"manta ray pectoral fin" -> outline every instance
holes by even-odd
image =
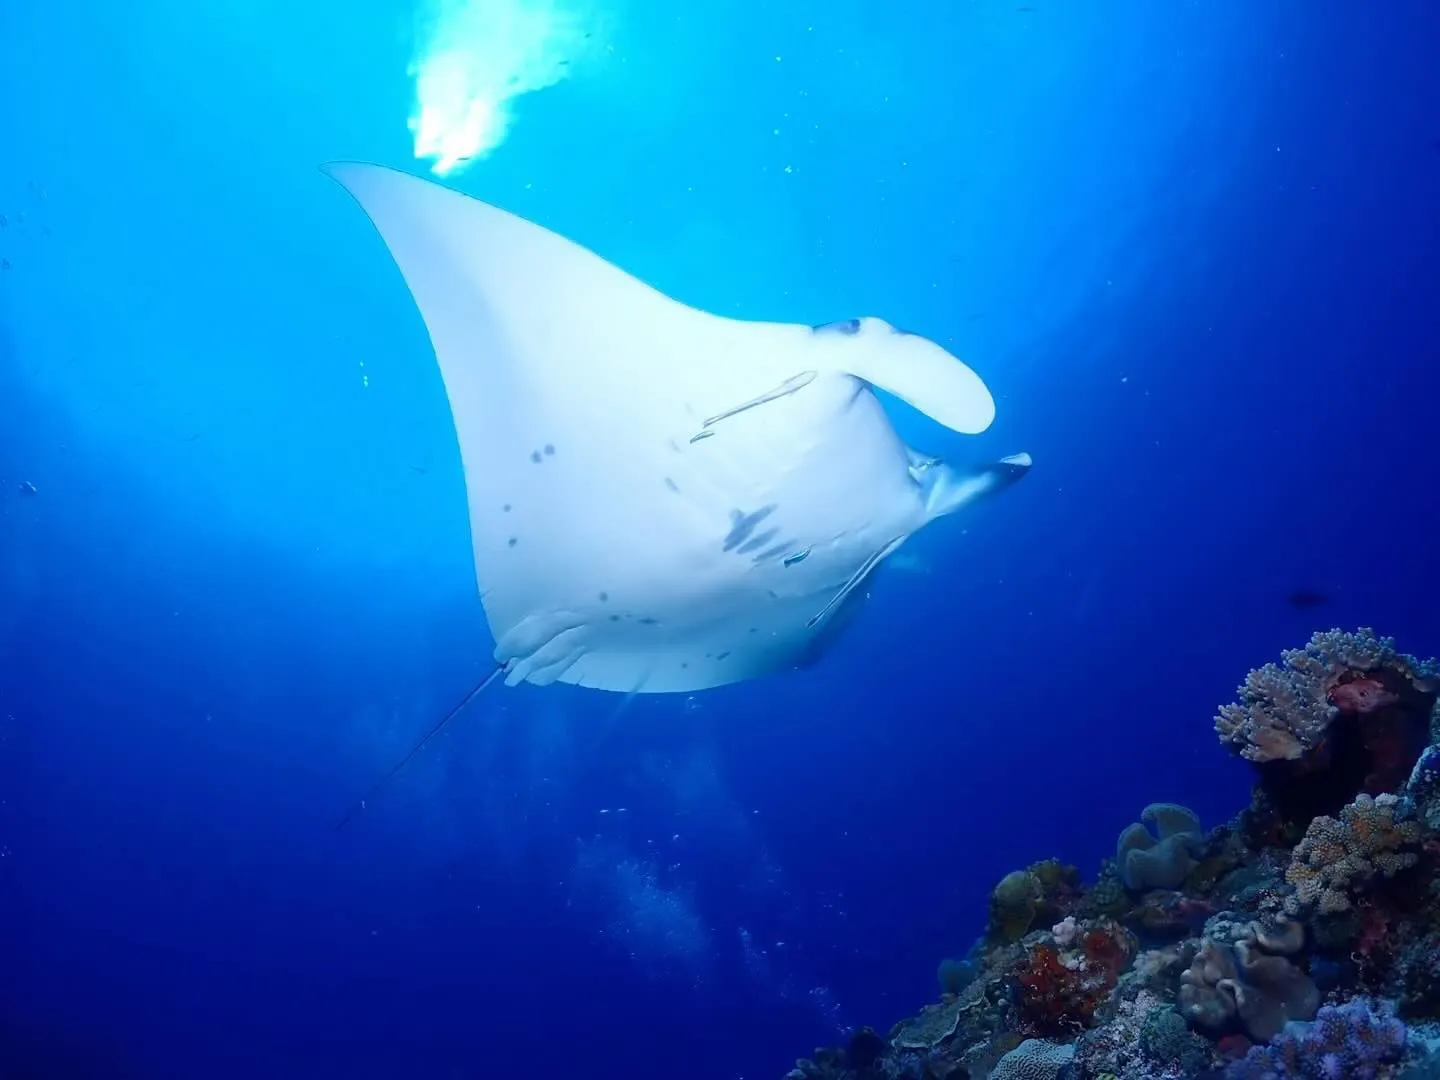
[[[912,474],[925,491],[927,518],[932,519],[949,514],[1009,487],[1028,474],[1032,466],[1031,455],[1021,452],[968,471],[959,471],[938,462],[927,462],[922,472],[912,466]]]

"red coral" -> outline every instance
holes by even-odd
[[[1231,1034],[1222,1036],[1217,1042],[1216,1047],[1218,1053],[1224,1058],[1233,1060],[1243,1058],[1253,1044],[1247,1037],[1241,1034]]]
[[[1377,951],[1388,954],[1387,941],[1390,929],[1390,917],[1372,902],[1367,902],[1359,905],[1362,918],[1360,935],[1356,947],[1356,953],[1361,960],[1368,963],[1374,959]]]
[[[1127,958],[1128,951],[1118,936],[1100,929],[1092,929],[1084,935],[1082,946],[1087,965],[1094,969],[1105,972],[1112,982],[1117,977]]]
[[[1076,1025],[1087,1026],[1095,1008],[1079,994],[1079,973],[1066,967],[1054,946],[1039,943],[1030,950],[1016,977],[1018,1003],[1025,1018],[1037,1032],[1057,1032]]]
[[[1128,940],[1118,928],[1103,926],[1085,931],[1077,948],[1062,953],[1053,945],[1041,942],[1030,948],[1015,975],[1014,988],[1021,1019],[1027,1029],[1038,1034],[1059,1034],[1091,1027],[1096,1010],[1108,998],[1132,953]]]

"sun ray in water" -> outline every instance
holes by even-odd
[[[415,83],[415,99],[409,123],[417,160],[429,160],[432,173],[441,176],[452,174],[495,151],[506,139],[514,122],[513,102],[520,96],[555,85],[570,75],[571,64],[591,38],[590,20],[582,7],[559,0],[439,0],[426,6],[410,71]]]

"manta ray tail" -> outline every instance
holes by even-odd
[[[502,663],[498,665],[485,676],[448,712],[423,735],[394,767],[372,786],[366,796],[355,805],[335,827],[335,832],[341,830],[359,813],[365,809],[370,801],[437,735],[476,698],[490,686],[506,669],[507,665]]]

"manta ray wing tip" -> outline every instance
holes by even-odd
[[[384,172],[408,176],[409,174],[390,166],[375,162],[349,159],[335,159],[319,163],[318,171],[343,187],[349,189],[353,180],[360,174],[367,172]]]

